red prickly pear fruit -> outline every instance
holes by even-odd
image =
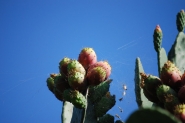
[[[182,83],[181,82],[181,77],[182,75],[180,71],[171,61],[167,61],[164,65],[161,72],[160,77],[163,83],[163,84],[168,85],[174,89],[177,90],[181,89],[180,88]]]
[[[177,95],[176,91],[171,88],[170,86],[166,85],[160,85],[157,89],[156,91],[158,99],[161,101],[159,102],[165,103],[167,99],[168,95],[174,95],[172,96],[177,97]]]
[[[89,70],[88,71],[86,77],[88,81],[89,85],[95,85],[93,86],[98,85],[105,80],[106,76],[106,70],[104,68],[100,67],[95,67]]]
[[[69,74],[68,79],[69,84],[72,89],[81,91],[85,90],[86,86],[86,81],[84,81],[85,79],[85,75],[79,72],[75,72],[71,74]]]
[[[66,76],[66,78],[68,74],[67,69],[68,64],[71,62],[71,59],[66,57],[62,59],[59,63],[59,67],[60,73]]]
[[[181,102],[185,103],[185,85],[183,86],[182,86],[178,92],[178,98],[179,98]]]
[[[181,78],[182,86],[184,86],[185,84],[185,72],[184,72]]]
[[[77,60],[73,60],[68,64],[67,68],[68,74],[73,74],[73,72],[79,72],[83,74],[84,76],[86,73],[86,72],[84,68],[81,63],[80,64]]]
[[[181,123],[185,123],[185,104],[178,104],[180,105],[176,105],[174,109],[174,115],[179,119],[183,122]]]
[[[110,76],[111,72],[111,68],[110,64],[106,61],[101,61],[97,62],[89,67],[88,71],[92,71],[90,70],[93,69],[95,67],[102,67],[104,70],[105,68],[106,74],[105,80],[106,79]]]
[[[63,101],[63,94],[64,90],[71,88],[70,87],[65,76],[60,74],[59,73],[56,77],[55,75],[54,81],[55,87],[54,91],[56,98],[60,100],[61,101]]]
[[[95,63],[97,62],[97,56],[94,50],[92,49],[94,48],[85,47],[87,48],[83,48],[80,53],[78,59],[78,60],[86,70],[90,67],[88,66],[90,66]]]

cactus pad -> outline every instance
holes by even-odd
[[[181,121],[177,119],[174,115],[171,114],[167,111],[161,108],[151,107],[153,108],[142,108],[138,110],[137,110],[129,116],[127,120],[126,119],[126,123],[181,123]]]
[[[113,116],[109,114],[106,114],[102,117],[100,117],[98,123],[114,123],[114,116]]]
[[[111,96],[105,96],[101,98],[101,100],[94,105],[95,111],[96,116],[99,117],[104,116],[102,115],[106,114],[106,112],[114,106],[116,101],[115,100],[115,95]]]

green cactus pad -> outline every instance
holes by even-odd
[[[179,71],[180,69],[181,73],[184,73],[185,67],[185,34],[182,32],[180,32],[177,36],[175,41],[170,50],[168,54],[168,59],[175,64],[178,69],[179,67]]]
[[[98,123],[114,123],[114,116],[113,116],[109,114],[106,114],[102,117],[100,117]]]
[[[112,80],[110,79],[108,80],[107,80],[103,82],[96,86],[90,86],[89,91],[89,97],[92,102],[92,103],[97,102],[109,91],[110,83]]]
[[[125,123],[123,121],[119,120],[118,120],[114,123]]]
[[[137,110],[130,115],[126,121],[126,123],[183,123],[179,120],[173,115],[167,111],[161,108],[153,107],[151,108],[142,108],[138,110]]]
[[[162,66],[163,68],[165,61],[166,63],[168,59],[166,53],[166,52],[164,48],[161,48],[158,53],[157,55],[158,57],[158,69],[159,77],[162,69]]]
[[[116,101],[115,100],[115,95],[111,96],[106,96],[102,97],[100,101],[94,104],[96,105],[94,105],[96,117],[102,117],[105,113],[106,115],[106,112],[114,106]]]
[[[177,29],[180,33],[181,32],[184,30],[185,24],[185,14],[184,10],[182,10],[179,12],[178,13],[176,16],[176,21]]]
[[[141,62],[139,56],[136,60],[135,71],[135,80],[134,78],[135,82],[135,89],[136,101],[138,105],[138,107],[150,107],[154,104],[146,98],[143,92],[143,89],[141,89],[140,84],[141,78],[140,73],[143,73],[141,72],[145,73],[144,72]]]
[[[62,122],[63,123],[70,123],[71,121],[72,116],[73,112],[73,107],[74,107],[72,103],[66,101],[64,102],[63,103],[63,107],[61,116]]]

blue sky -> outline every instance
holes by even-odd
[[[50,73],[58,73],[58,65],[60,60],[66,56],[73,59],[77,59],[81,49],[85,47],[92,47],[95,51],[99,60],[108,60],[112,68],[112,73],[110,77],[114,80],[111,84],[110,93],[116,95],[116,105],[108,112],[113,115],[118,114],[124,121],[131,113],[138,108],[135,100],[134,85],[134,70],[136,57],[140,57],[144,68],[145,72],[150,74],[157,75],[157,59],[153,46],[153,30],[158,23],[161,27],[163,32],[163,41],[162,45],[168,53],[172,45],[178,32],[176,28],[176,15],[181,9],[185,9],[185,0],[180,0],[176,2],[173,0],[164,1],[156,0],[142,0],[142,2],[138,0],[77,0],[31,0],[0,0],[0,55],[1,59],[0,70],[0,122],[5,123],[57,123],[61,122],[60,116],[62,109],[62,103],[56,99],[52,93],[47,89],[46,80]],[[128,88],[126,94],[120,103],[118,99],[122,96],[121,84],[126,84]],[[123,109],[122,114],[119,110],[118,106]]]

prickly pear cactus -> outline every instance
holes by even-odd
[[[181,121],[179,120],[174,116],[167,111],[161,108],[151,107],[153,108],[142,108],[138,110],[131,114],[127,120],[126,119],[126,123],[181,123]]]
[[[78,60],[72,59],[65,57],[59,62],[59,73],[55,74],[51,74],[49,78],[47,78],[47,84],[48,88],[55,96],[59,101],[63,101],[63,106],[61,118],[62,123],[114,123],[114,117],[109,114],[106,114],[108,110],[112,108],[115,104],[115,95],[111,95],[109,91],[110,84],[112,80],[109,77],[111,73],[111,67],[107,61],[97,61],[97,56],[93,48],[87,48],[82,49],[79,55]]]
[[[185,123],[185,107],[184,103],[185,85],[184,79],[185,73],[185,35],[183,31],[185,26],[185,13],[183,9],[177,14],[176,25],[177,23],[177,28],[179,32],[175,40],[175,41],[170,50],[167,57],[165,49],[161,47],[162,43],[162,30],[158,24],[154,31],[153,38],[154,48],[157,53],[158,67],[158,71],[159,77],[154,76],[145,74],[143,69],[139,58],[136,59],[135,78],[135,84],[136,100],[139,107],[145,107],[136,111],[127,119],[126,123],[145,122],[165,122],[178,123],[182,122]],[[150,104],[148,108],[148,104]]]
[[[141,80],[140,82],[141,78],[140,73],[144,73],[144,71],[141,63],[140,58],[138,58],[136,59],[135,74],[135,80],[134,78],[135,82],[135,89],[136,101],[138,105],[138,107],[151,107],[153,103],[151,101],[147,100],[147,99],[143,93],[143,90],[140,85],[141,84]]]

